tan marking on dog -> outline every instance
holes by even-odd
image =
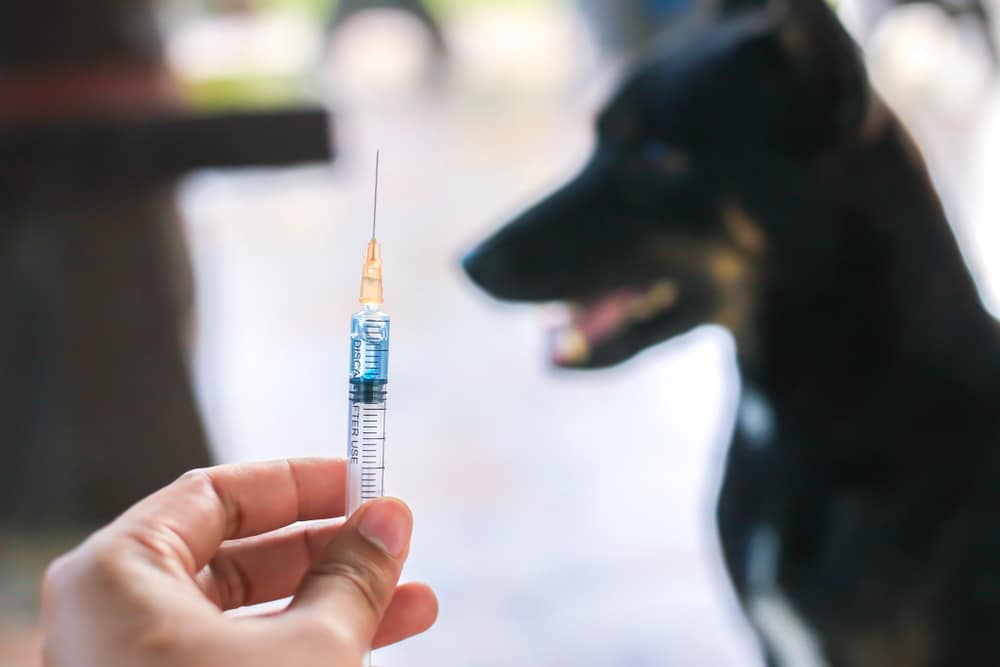
[[[717,283],[729,283],[741,280],[745,272],[745,262],[739,254],[727,249],[719,249],[710,259],[711,263],[709,267],[712,274],[715,278]]]
[[[752,255],[760,255],[764,253],[767,247],[767,238],[761,226],[738,204],[730,203],[723,206],[722,213],[723,223],[731,238],[737,247]]]
[[[732,246],[720,244],[709,258],[708,267],[720,297],[716,312],[712,318],[714,322],[729,329],[738,341],[749,342],[753,311],[753,306],[756,302],[758,282],[756,276],[755,263],[750,261],[746,254],[735,250]]]
[[[686,238],[664,239],[653,246],[654,257],[664,264],[665,271],[673,275],[688,273],[698,275],[715,287],[713,310],[707,314],[705,320],[726,327],[741,344],[750,344],[753,309],[759,288],[759,264],[757,257],[737,248],[728,236],[721,235],[710,240]],[[681,283],[679,298],[683,298],[684,287]]]
[[[739,204],[730,201],[722,209],[722,221],[728,235],[727,243],[720,243],[711,259],[710,270],[721,296],[718,310],[713,320],[731,331],[739,343],[749,345],[754,306],[758,300],[760,262],[767,250],[767,237],[761,225]]]
[[[671,307],[677,302],[679,295],[679,288],[677,282],[673,280],[660,280],[651,286],[642,297],[633,302],[629,309],[628,316],[634,321],[644,321]]]

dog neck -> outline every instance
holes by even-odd
[[[1000,397],[1000,339],[995,322],[986,314],[927,174],[900,126],[892,122],[858,148],[836,172],[842,175],[834,196],[794,196],[790,204],[776,210],[790,236],[783,247],[776,243],[767,266],[773,277],[765,282],[754,319],[750,346],[739,344],[739,361],[743,377],[776,404],[797,410],[802,418],[834,422],[853,411],[875,409],[908,411],[927,408],[926,402],[942,392],[992,388],[994,398]]]

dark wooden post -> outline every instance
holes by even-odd
[[[192,308],[192,278],[174,204],[174,183],[184,171],[196,167],[283,163],[330,158],[328,123],[323,109],[210,117],[188,114],[179,104],[161,57],[161,45],[149,3],[136,0],[62,0],[54,2],[0,2],[0,457],[0,522],[40,528],[103,522],[187,469],[210,464],[209,448],[194,401],[186,361],[185,337]]]

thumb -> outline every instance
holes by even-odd
[[[368,502],[359,509],[337,534],[304,578],[288,612],[289,616],[308,618],[334,630],[337,639],[360,652],[368,649],[394,593],[408,551],[412,527],[412,516],[408,507],[399,499],[383,498]]]

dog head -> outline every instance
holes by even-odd
[[[487,292],[500,299],[535,302],[560,301],[569,303],[570,321],[555,333],[554,362],[567,367],[601,367],[621,362],[643,349],[703,323],[717,322],[736,330],[749,325],[754,295],[787,245],[796,249],[793,264],[805,271],[819,258],[808,257],[809,238],[824,232],[809,228],[811,220],[789,220],[791,206],[822,186],[825,157],[859,133],[868,103],[868,82],[855,45],[822,0],[791,0],[787,6],[747,14],[721,22],[692,40],[660,50],[630,74],[596,120],[597,143],[589,162],[570,182],[496,232],[463,260],[466,273]]]

